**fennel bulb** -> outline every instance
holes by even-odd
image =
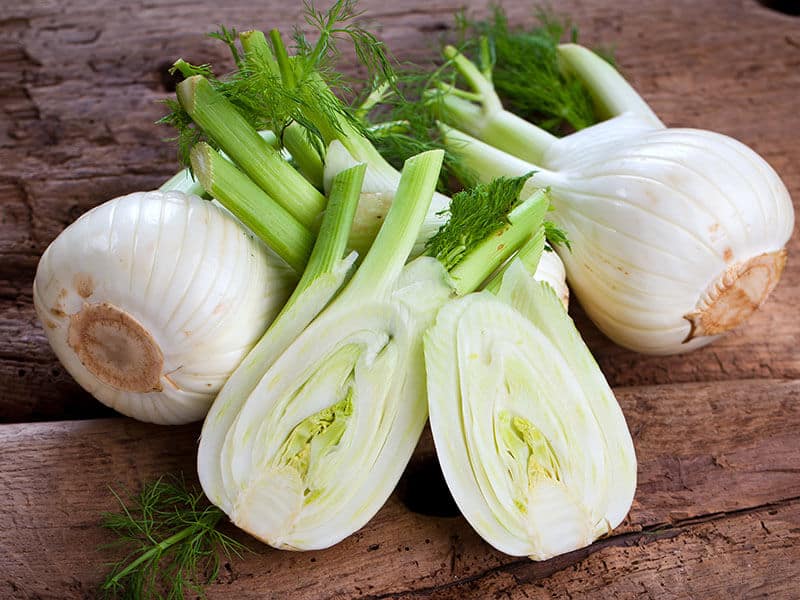
[[[214,459],[223,466],[222,476],[227,494],[212,496],[237,526],[274,547],[297,551],[329,547],[363,526],[378,510],[395,487],[415,447],[427,417],[421,335],[433,318],[434,311],[421,309],[417,295],[424,295],[431,310],[447,299],[450,292],[440,265],[432,258],[422,258],[385,297],[360,299],[355,305],[335,303],[319,317],[272,364],[227,431],[222,453]],[[207,468],[205,462],[198,464],[201,472]]]
[[[203,489],[210,500],[223,509],[237,526],[274,547],[297,550],[319,549],[332,545],[367,523],[392,491],[414,449],[427,415],[421,340],[422,331],[432,321],[434,309],[450,295],[445,272],[438,261],[425,257],[403,268],[431,199],[443,153],[439,151],[407,161],[396,198],[374,245],[345,289],[310,324],[306,324],[334,290],[309,287],[275,323],[259,345],[274,346],[261,364],[247,359],[244,373],[237,371],[215,402],[205,422],[198,452],[198,471]],[[293,312],[307,315],[303,329],[292,328]],[[354,212],[362,181],[358,179],[352,193]]]
[[[144,421],[167,424],[185,423],[203,418],[222,385],[270,323],[290,293],[296,279],[291,270],[226,211],[208,201],[178,192],[137,192],[107,202],[86,213],[68,227],[50,244],[39,262],[34,283],[34,304],[48,339],[59,360],[80,385],[101,402],[126,415]]]
[[[454,95],[443,98],[442,120],[464,131],[444,126],[448,147],[460,154],[482,180],[536,171],[530,184],[550,187],[553,197],[553,219],[570,237],[573,251],[559,250],[571,287],[589,316],[605,334],[622,346],[646,353],[669,354],[698,348],[740,324],[760,307],[777,283],[786,261],[786,245],[794,226],[794,212],[787,189],[773,169],[751,149],[730,137],[703,130],[664,127],[644,101],[610,65],[583,47],[568,43],[558,48],[566,67],[586,82],[600,114],[612,118],[560,139],[504,111],[486,75],[453,49],[446,51],[480,98],[480,105]]]
[[[439,311],[435,324],[424,336],[430,421],[437,453],[446,482],[463,515],[486,541],[505,553],[542,560],[583,547],[617,527],[629,510],[636,486],[636,460],[630,433],[612,392],[554,291],[545,283],[535,282],[520,259],[515,259],[503,275],[497,295],[484,291],[449,302]]]

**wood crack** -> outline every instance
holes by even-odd
[[[800,500],[800,496],[794,496],[782,500],[734,510],[711,513],[707,515],[675,520],[671,523],[662,523],[645,526],[639,531],[627,532],[600,539],[588,547],[538,563],[527,558],[515,559],[466,577],[442,584],[395,592],[389,592],[377,595],[365,595],[358,597],[362,600],[386,600],[428,595],[475,583],[495,574],[506,572],[513,576],[516,583],[521,584],[545,578],[583,560],[594,553],[609,547],[624,547],[652,543],[656,541],[677,537],[692,527],[735,517],[786,507]],[[760,525],[768,534],[768,529],[761,520]],[[525,573],[514,572],[524,570]]]

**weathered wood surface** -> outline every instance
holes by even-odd
[[[93,598],[107,556],[95,547],[109,539],[98,525],[98,514],[115,506],[106,484],[136,488],[156,475],[177,470],[192,473],[198,427],[159,428],[121,419],[78,420],[113,415],[82,391],[56,362],[32,309],[31,286],[39,254],[68,223],[90,208],[116,195],[155,187],[177,168],[173,149],[161,140],[169,133],[153,125],[174,83],[165,71],[174,58],[218,62],[226,52],[203,35],[221,23],[238,27],[283,27],[299,22],[300,3],[139,0],[123,3],[82,0],[0,2],[0,175],[0,424],[0,481],[0,598]],[[795,234],[783,280],[764,309],[739,330],[707,348],[682,357],[648,357],[619,349],[597,332],[576,307],[576,320],[618,395],[634,436],[640,463],[638,493],[629,517],[614,535],[586,549],[541,564],[506,556],[481,541],[461,517],[424,516],[407,508],[448,509],[446,499],[419,495],[438,488],[428,476],[436,470],[430,436],[424,438],[398,491],[368,526],[332,550],[301,554],[279,552],[257,545],[256,553],[230,565],[210,589],[209,598],[320,597],[412,598],[521,597],[796,597],[800,571],[800,262],[800,242]],[[778,170],[797,204],[800,194],[800,20],[764,9],[755,0],[693,1],[566,0],[557,7],[574,18],[586,43],[613,46],[623,70],[668,125],[704,127],[731,135],[755,148]],[[399,4],[365,0],[361,6],[398,58],[425,61],[434,57],[439,37],[450,33],[459,0],[413,0]],[[513,22],[531,23],[531,5],[520,0],[503,2]],[[486,1],[470,6],[475,15],[486,14]]]
[[[202,35],[223,21],[232,26],[284,27],[299,22],[300,6],[230,1],[223,9],[213,2],[134,1],[122,5],[84,0],[65,2],[3,3],[0,7],[0,164],[6,165],[0,181],[0,422],[92,417],[111,414],[82,392],[57,363],[32,309],[31,285],[39,255],[64,226],[92,207],[114,196],[156,186],[176,169],[175,151],[161,140],[170,134],[152,123],[163,113],[158,101],[168,96],[171,82],[165,68],[179,55],[197,62],[225,60],[225,49]],[[800,198],[800,129],[800,20],[764,9],[753,0],[718,2],[594,2],[562,2],[558,6],[580,26],[586,43],[613,46],[623,69],[668,125],[714,128],[740,139],[760,152],[780,173],[795,198]],[[613,385],[628,385],[766,377],[800,378],[800,318],[800,264],[794,258],[800,247],[795,235],[783,280],[764,310],[732,335],[687,357],[649,357],[622,350],[603,338],[577,310],[579,324]],[[360,5],[398,58],[422,61],[433,58],[439,37],[447,34],[460,0],[408,1],[396,7],[372,0]],[[505,2],[511,19],[530,24],[532,12],[525,1]],[[470,9],[477,15],[487,12],[482,1]]]
[[[401,488],[366,527],[331,550],[305,553],[280,552],[252,542],[255,553],[231,562],[209,590],[209,598],[334,597],[544,597],[552,595],[652,597],[790,596],[800,572],[797,547],[800,542],[800,382],[768,380],[623,388],[616,391],[633,433],[639,461],[639,486],[632,512],[615,534],[588,548],[542,563],[506,556],[484,543],[461,517],[428,516],[408,509],[433,505],[437,499],[429,497],[436,481],[412,482]],[[167,472],[192,472],[198,427],[164,428],[119,419],[0,426],[0,561],[5,567],[0,583],[0,597],[91,598],[109,555],[96,548],[112,539],[98,525],[98,515],[116,507],[107,485],[137,489],[141,482]],[[433,459],[430,435],[425,434],[409,474]]]

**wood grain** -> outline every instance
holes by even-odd
[[[58,365],[32,309],[31,286],[39,254],[62,229],[86,210],[116,195],[155,187],[176,169],[175,151],[161,139],[170,134],[152,124],[163,111],[158,102],[170,94],[174,81],[165,71],[175,57],[226,64],[225,51],[203,35],[222,22],[241,28],[278,26],[284,29],[300,21],[300,4],[229,2],[223,8],[215,2],[132,1],[127,3],[49,0],[35,3],[9,2],[0,6],[0,163],[9,166],[0,177],[0,422],[105,416],[110,413],[82,392]],[[704,127],[731,135],[754,147],[778,170],[795,198],[800,198],[800,111],[796,110],[800,89],[800,20],[765,9],[753,0],[654,2],[575,0],[559,3],[559,10],[572,16],[586,43],[613,46],[623,71],[669,125]],[[612,385],[632,385],[753,378],[800,378],[800,319],[800,267],[795,259],[800,243],[795,235],[783,281],[764,309],[734,334],[688,357],[649,357],[625,351],[606,340],[575,307],[577,321]],[[462,4],[454,0],[413,1],[394,6],[371,0],[359,3],[372,25],[400,60],[432,61],[441,37],[452,36],[453,14]],[[515,0],[504,3],[512,23],[531,24],[533,14],[527,2]],[[487,2],[476,2],[469,9],[474,16],[487,14]],[[355,72],[353,57],[343,55],[344,70]]]
[[[395,494],[366,527],[330,550],[305,553],[280,552],[252,542],[254,553],[226,566],[219,580],[209,588],[209,598],[461,597],[491,594],[514,597],[570,594],[587,596],[601,590],[627,597],[640,593],[646,597],[673,596],[718,597],[732,591],[785,594],[797,573],[797,542],[800,535],[800,401],[800,382],[766,380],[622,388],[617,393],[633,434],[639,460],[639,487],[631,514],[613,536],[585,549],[540,564],[501,554],[484,543],[461,517],[436,517],[408,510],[408,495]],[[192,473],[198,427],[165,428],[119,419],[0,426],[0,564],[7,566],[0,582],[0,597],[91,598],[109,555],[96,549],[111,538],[98,527],[98,514],[115,506],[106,484],[133,489],[165,472]],[[433,459],[430,435],[425,434],[407,476]],[[426,487],[415,481],[416,507],[430,505],[431,480]],[[768,567],[780,556],[790,557],[785,563]]]
[[[611,598],[795,598],[800,570],[797,563],[784,560],[800,539],[800,502],[792,501],[723,518],[683,524],[665,529],[615,537],[597,544],[593,553],[577,552],[569,556],[576,563],[552,574],[544,565],[522,560],[486,570],[452,584],[405,592],[368,595],[364,598],[449,599],[477,597],[510,599],[563,597],[572,599]]]

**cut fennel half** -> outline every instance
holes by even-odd
[[[586,546],[619,524],[630,508],[636,485],[636,460],[631,437],[619,406],[603,375],[550,285],[535,281],[520,260],[515,260],[504,274],[497,295],[484,291],[449,302],[438,312],[435,325],[426,333],[424,341],[430,421],[439,460],[450,491],[467,520],[486,541],[505,553],[542,560]]]
[[[407,160],[395,200],[376,241],[346,287],[309,325],[307,320],[286,336],[282,328],[275,332],[275,354],[264,354],[260,367],[251,361],[239,380],[246,383],[219,397],[205,422],[198,457],[198,471],[205,492],[239,527],[273,547],[305,551],[330,546],[363,526],[379,509],[393,489],[416,444],[427,415],[421,333],[431,324],[436,310],[451,294],[444,268],[434,258],[424,257],[404,267],[430,203],[443,155],[440,151]],[[301,295],[292,307],[297,311],[304,301]]]

